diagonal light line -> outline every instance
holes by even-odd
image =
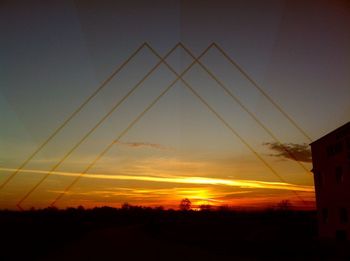
[[[292,124],[295,128],[299,130],[299,131],[304,137],[308,139],[309,142],[313,142],[311,138],[289,114],[261,87],[257,82],[253,80],[241,66],[236,62],[224,51],[222,47],[215,43],[213,43],[214,47],[221,53],[222,53],[225,58],[235,67],[236,67],[243,76],[261,93],[278,111]]]
[[[228,123],[199,93],[195,91],[187,81],[182,78],[184,74],[179,75],[164,59],[163,63],[167,66],[169,70],[173,72],[185,85],[206,107],[229,129],[248,149],[282,182],[287,183],[269,163],[261,157],[259,153]],[[150,48],[153,53],[160,59],[161,59],[161,57],[150,45],[146,44],[147,47]],[[294,191],[294,193],[301,201],[305,203],[305,202],[300,196],[297,192]],[[198,62],[200,58],[200,57],[196,59],[195,58],[194,62]],[[211,44],[208,48],[213,48],[211,47],[215,44]],[[192,57],[194,57],[192,53],[188,50],[191,54]]]
[[[207,53],[211,47],[212,46],[208,46],[199,56],[196,60],[195,60],[179,75],[177,75],[177,78],[159,95],[156,99],[152,101],[150,105],[143,110],[121,133],[118,137],[114,140],[97,156],[95,160],[90,163],[87,168],[68,185],[62,193],[58,195],[58,197],[50,204],[53,206],[79,181],[81,177],[85,174],[104,156],[114,145],[118,143],[121,138],[127,134],[130,130],[159,100],[178,82],[181,78],[184,75],[191,69],[196,62],[197,59],[199,59]],[[160,62],[164,63],[165,61],[164,59],[160,59],[163,60]],[[178,46],[179,44],[175,45]]]
[[[103,81],[100,85],[89,97],[85,99],[83,103],[55,130],[35,151],[31,153],[29,157],[0,185],[0,190],[4,188],[34,157],[61,131],[87,104],[104,88],[130,61],[145,47],[146,43],[144,43],[134,51],[105,81]]]
[[[121,99],[96,123],[77,143],[56,163],[50,171],[49,171],[17,202],[17,207],[21,209],[21,204],[41,185],[55,170],[59,168],[66,159],[82,144],[89,138],[91,134],[95,132],[118,108],[142,85],[150,75],[154,73],[157,68],[161,65],[164,59],[165,59],[178,48],[179,44],[177,44],[154,66],[150,69],[138,83]],[[146,43],[144,46],[148,45]]]
[[[277,137],[272,131],[271,129],[270,129],[251,111],[244,104],[233,92],[209,70],[201,61],[197,60],[197,62],[206,73],[223,89],[225,93],[235,101],[253,120],[270,136],[273,140],[279,144],[282,148],[303,170],[309,174],[311,174],[310,172],[296,157]],[[194,60],[195,56],[192,53],[186,46],[182,45],[181,46]],[[145,44],[147,45],[145,46],[149,48],[149,44]],[[211,45],[215,46],[215,42]]]

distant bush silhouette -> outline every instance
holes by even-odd
[[[182,199],[179,206],[180,210],[184,211],[188,211],[191,210],[192,206],[192,205],[191,201],[187,198],[183,198],[185,199]]]
[[[148,247],[153,248],[158,243],[166,247],[164,251],[168,251],[169,247],[184,247],[189,251],[204,250],[215,257],[211,260],[285,260],[291,252],[297,258],[287,260],[350,260],[349,258],[337,259],[332,252],[329,252],[330,259],[324,258],[327,249],[317,241],[317,211],[302,211],[278,212],[276,203],[272,211],[241,211],[226,205],[219,207],[207,205],[198,206],[202,211],[188,211],[193,207],[189,199],[182,199],[179,210],[131,205],[125,202],[120,209],[106,206],[89,209],[80,207],[63,209],[49,208],[26,211],[0,211],[1,234],[3,238],[0,256],[0,260],[72,260],[70,256],[71,252],[61,251],[60,259],[51,258],[58,254],[57,247],[72,249],[72,253],[77,255],[91,250],[93,254],[90,258],[78,259],[74,260],[111,260],[111,258],[105,259],[104,250],[112,248],[111,253],[115,254],[114,246],[121,244],[124,253],[131,253],[136,250],[133,245],[124,244],[125,239],[119,235],[124,235],[139,247],[143,247],[145,242]],[[173,259],[166,256],[169,252],[155,252],[165,258],[153,260],[180,260],[179,258]],[[291,205],[289,201],[281,201],[279,205],[281,209],[288,209]],[[81,240],[93,240],[91,245],[86,247],[78,242],[89,242]],[[97,246],[101,249],[95,253],[92,246]],[[277,251],[271,251],[271,245],[275,246]],[[120,260],[136,260],[131,258],[120,258]],[[190,260],[208,260],[200,258]],[[262,254],[264,259],[259,259]],[[145,259],[149,256],[145,253]]]
[[[200,205],[199,208],[201,211],[211,211],[212,210],[212,206],[208,204],[202,204],[204,205]]]
[[[225,212],[229,212],[231,209],[229,205],[222,205],[218,207],[218,211]]]
[[[160,211],[164,211],[164,207],[162,206],[158,206],[153,208],[155,209],[153,210]]]
[[[121,209],[125,210],[129,210],[131,207],[132,206],[128,203],[126,202],[122,204]]]
[[[292,203],[288,200],[283,200],[277,204],[277,210],[283,211],[287,211],[291,210],[292,206]]]

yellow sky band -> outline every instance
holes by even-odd
[[[295,191],[312,192],[315,190],[313,186],[300,185],[288,183],[278,182],[272,182],[252,180],[241,180],[223,179],[200,177],[184,177],[174,176],[162,177],[131,175],[112,175],[104,174],[95,173],[82,176],[84,178],[96,179],[113,180],[128,180],[145,181],[154,182],[177,183],[186,184],[209,185],[218,185],[235,187],[246,188],[273,189]],[[80,173],[70,172],[54,171],[52,175],[75,177],[80,175]],[[42,170],[22,169],[21,172],[35,174],[45,174],[49,171]],[[17,170],[10,168],[0,168],[0,171],[5,172],[11,172]]]

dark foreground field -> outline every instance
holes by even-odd
[[[348,246],[345,242],[322,242],[317,240],[316,219],[314,212],[277,211],[256,212],[212,211],[166,211],[159,209],[149,209],[133,207],[125,209],[99,208],[91,210],[75,209],[62,210],[50,209],[22,212],[16,212],[4,211],[0,212],[1,236],[1,246],[0,261],[15,260],[141,260],[268,260],[350,260],[350,256],[347,252]]]

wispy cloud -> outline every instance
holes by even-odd
[[[224,203],[233,196],[251,193],[251,191],[221,191],[220,189],[216,189],[212,187],[205,187],[167,188],[157,189],[116,187],[115,188],[92,191],[78,191],[80,190],[69,191],[67,194],[71,196],[89,196],[105,198],[113,197],[124,198],[132,202],[137,202],[144,204],[150,201],[159,203],[160,201],[164,204],[177,204],[183,198],[190,198],[193,204],[198,204],[209,203],[220,204]],[[50,190],[50,192],[59,194],[65,191],[57,190]]]
[[[269,189],[312,192],[314,190],[313,186],[309,186],[280,182],[271,182],[255,180],[228,179],[224,179],[203,177],[163,176],[164,177],[158,176],[145,176],[141,175],[137,176],[125,175],[110,175],[95,173],[91,174],[86,174],[81,177],[86,178],[93,179],[116,180],[145,181],[150,182],[170,183],[179,184],[213,185],[222,186],[226,186],[244,188]],[[65,172],[55,171],[50,174],[61,176],[69,176],[76,177],[81,175],[80,173],[72,172]],[[45,174],[49,171],[24,169],[20,171],[23,172],[35,174]],[[15,171],[17,169],[1,168],[0,167],[0,171],[4,171],[9,172]]]
[[[282,158],[295,160],[296,158],[298,161],[307,162],[312,162],[311,151],[308,145],[304,143],[302,144],[290,143],[286,143],[282,144],[277,142],[265,142],[267,143],[263,143],[263,145],[268,146],[270,150],[274,150],[275,154],[271,154],[271,156]],[[294,156],[295,158],[292,157]]]
[[[181,199],[186,198],[190,199],[194,207],[204,204],[209,204],[214,206],[227,205],[240,208],[262,208],[274,206],[284,199],[288,199],[292,202],[293,206],[303,209],[314,209],[314,193],[301,191],[298,192],[308,204],[301,202],[299,198],[289,191],[265,190],[260,189],[242,190],[233,191],[232,187],[226,187],[228,188],[209,186],[191,186],[187,187],[179,187],[155,189],[149,188],[136,188],[114,187],[108,188],[101,190],[91,190],[87,191],[83,188],[77,188],[67,193],[69,196],[69,204],[75,201],[77,206],[83,204],[90,203],[86,200],[91,200],[90,205],[93,207],[97,205],[106,205],[106,201],[110,205],[116,204],[116,202],[126,202],[133,204],[147,206],[157,206],[161,205],[165,207],[177,207]],[[51,190],[50,193],[62,193],[62,190]],[[63,200],[62,205],[66,204]]]
[[[161,150],[168,151],[172,150],[171,148],[164,146],[160,144],[153,143],[141,142],[118,142],[119,145],[128,146],[126,147],[135,148],[149,148]]]

